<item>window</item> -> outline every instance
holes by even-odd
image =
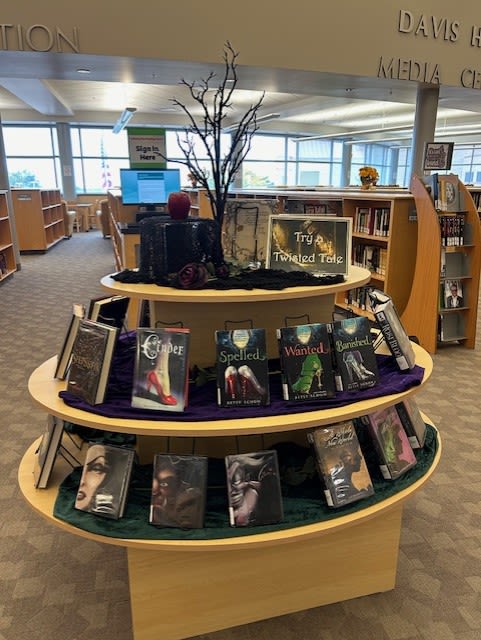
[[[3,125],[3,134],[10,187],[55,189],[62,187],[61,182],[60,164],[56,128],[52,126],[27,126]],[[31,144],[34,139],[36,144]]]

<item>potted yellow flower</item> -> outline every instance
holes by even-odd
[[[379,178],[379,173],[375,167],[368,166],[364,166],[359,169],[359,174],[361,182],[361,189],[368,189],[376,185]]]

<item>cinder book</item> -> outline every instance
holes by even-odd
[[[204,524],[207,482],[208,458],[204,456],[188,455],[172,455],[159,453],[154,456],[150,514],[149,523],[162,527],[202,528]]]
[[[131,403],[133,407],[153,410],[175,412],[183,412],[188,403],[189,363],[189,353],[190,333],[189,329],[167,327],[154,329],[144,328],[137,329],[136,342],[136,352],[134,368],[132,398]]]
[[[130,448],[104,444],[91,443],[88,448],[75,503],[75,508],[99,516],[112,519],[120,519],[124,513],[135,455],[135,451]]]
[[[38,449],[36,453],[34,467],[34,483],[36,488],[41,489],[46,488],[54,466],[62,439],[64,428],[64,421],[52,415],[48,415],[44,432]]]
[[[349,420],[324,427],[320,427],[308,433],[308,439],[313,448],[317,465],[327,504],[331,507],[339,507],[360,500],[373,494],[374,490],[371,479],[359,442],[353,422]]]
[[[282,386],[284,399],[295,401],[306,401],[333,396],[335,392],[335,386],[332,362],[331,345],[327,325],[322,323],[314,323],[287,327],[277,328],[277,334],[282,372]]]
[[[277,453],[275,450],[269,450],[242,454],[234,454],[226,456],[225,460],[230,524],[235,527],[245,527],[272,524],[282,521],[283,517],[283,507]]]
[[[130,299],[126,296],[115,295],[106,297],[104,296],[96,298],[90,300],[89,308],[87,314],[87,318],[96,321],[122,329],[124,325]]]
[[[413,398],[407,398],[407,399],[395,405],[397,411],[407,435],[413,449],[422,448],[424,445],[426,434],[426,425],[421,413],[416,402]]]

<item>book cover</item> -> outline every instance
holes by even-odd
[[[385,479],[396,479],[416,464],[416,458],[395,406],[390,406],[386,408],[367,415],[370,432],[375,449],[378,456],[381,473]]]
[[[118,519],[122,517],[124,512],[128,491],[135,455],[135,451],[130,448],[104,444],[91,443],[88,448],[74,507],[77,509],[110,519]]]
[[[339,507],[372,495],[374,491],[371,479],[359,442],[354,425],[350,419],[342,422],[324,427],[320,427],[308,433],[308,439],[313,448],[321,481],[324,487],[324,491],[327,503],[331,507]]]
[[[283,397],[287,400],[302,401],[331,397],[335,394],[335,387],[330,340],[327,325],[322,323],[308,324],[278,328],[277,333],[282,372]]]
[[[444,308],[454,308],[465,307],[462,284],[460,280],[446,280],[444,284]]]
[[[38,449],[36,453],[34,467],[34,484],[36,488],[42,489],[47,487],[50,476],[53,469],[61,442],[64,428],[64,421],[52,415],[48,415],[44,432]]]
[[[82,318],[79,325],[72,351],[72,360],[67,385],[67,391],[81,398],[90,405],[101,404],[104,400],[111,368],[113,354],[118,334],[117,328]]]
[[[104,296],[96,298],[90,300],[89,306],[87,314],[87,318],[96,321],[122,329],[123,328],[130,298],[126,296],[117,295],[106,297]]]
[[[411,398],[408,398],[402,402],[396,404],[395,406],[411,445],[413,449],[422,448],[424,445],[426,434],[426,425],[417,404],[415,400]]]
[[[133,407],[174,412],[183,412],[188,403],[189,356],[190,330],[185,328],[141,328],[137,329],[136,342],[136,354],[134,368],[132,396],[131,404]]]
[[[388,347],[396,361],[400,370],[407,370],[412,369],[415,365],[415,355],[413,347],[390,296],[379,290],[369,290],[369,296],[371,303],[371,309],[374,315]]]
[[[336,365],[335,371],[336,387],[338,391],[355,391],[375,386],[379,379],[378,369],[368,319],[360,315],[335,321],[331,324],[333,352],[335,357]]]
[[[216,351],[217,387],[217,404],[224,407],[259,406],[268,405],[270,400],[268,372],[268,360],[266,348],[266,338],[265,329],[261,328],[249,329],[219,330],[215,332]]]
[[[225,458],[230,525],[235,527],[265,525],[280,522],[283,518],[283,509],[277,452],[274,450],[229,455]]]
[[[71,361],[72,351],[79,327],[80,321],[84,316],[84,306],[79,304],[74,304],[72,315],[61,349],[57,357],[57,363],[54,375],[54,377],[62,380],[67,377]]]
[[[205,507],[207,487],[207,480],[208,458],[204,456],[184,455],[156,454],[154,457],[150,514],[149,523],[164,527],[199,528],[204,526]]]
[[[438,174],[438,181],[439,189],[438,187],[439,199],[439,210],[445,212],[457,212],[462,210],[458,176],[454,174]]]

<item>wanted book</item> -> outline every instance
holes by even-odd
[[[224,407],[264,406],[269,404],[270,400],[268,372],[268,360],[266,346],[266,333],[264,328],[221,330],[215,331],[216,353],[217,395],[217,405]]]
[[[80,398],[90,405],[100,404],[104,401],[111,369],[112,361],[118,335],[118,328],[85,319],[81,319],[72,351],[72,361],[68,377],[67,388],[68,392]]]
[[[413,449],[422,448],[424,445],[426,434],[426,425],[416,401],[412,398],[407,398],[407,399],[395,405],[397,411],[407,435],[410,443]]]
[[[313,448],[317,465],[327,504],[331,507],[339,507],[372,495],[374,491],[371,479],[358,439],[353,421],[349,420],[324,427],[319,427],[308,433],[307,437]]]
[[[124,325],[130,298],[126,296],[115,295],[107,297],[104,296],[96,298],[90,300],[88,311],[86,318],[96,321],[122,329]]]
[[[242,454],[233,454],[225,457],[228,504],[230,525],[234,527],[245,527],[278,523],[283,520],[283,507],[277,454],[276,450],[269,450]]]
[[[400,370],[411,370],[415,365],[415,353],[411,342],[406,332],[390,296],[379,290],[371,290],[368,295],[370,299],[371,309],[380,328],[387,345],[395,360]]]
[[[94,514],[105,518],[118,519],[123,516],[135,457],[135,449],[114,445],[91,443],[88,448],[74,505],[76,509]]]
[[[204,522],[207,487],[207,478],[208,460],[207,456],[187,455],[174,455],[159,453],[154,456],[150,513],[149,522],[154,525],[162,527],[178,527],[187,529],[204,527]]]
[[[368,426],[371,437],[379,462],[379,467],[385,480],[395,480],[416,464],[416,458],[396,408],[393,404],[386,408],[367,415]]]
[[[60,351],[57,357],[57,362],[54,377],[63,380],[67,377],[71,361],[72,351],[80,323],[80,320],[84,318],[85,310],[82,304],[74,304],[72,314],[66,334]]]
[[[162,411],[177,412],[183,412],[188,403],[190,330],[186,328],[166,328],[138,328],[136,336],[136,351],[134,367],[132,395],[131,402],[132,407]]]
[[[335,370],[336,390],[341,391],[357,391],[375,386],[379,380],[379,374],[370,329],[370,324],[367,318],[359,316],[334,321],[329,324],[335,362]]]
[[[41,489],[46,488],[54,466],[61,444],[64,427],[64,421],[54,416],[49,414],[47,418],[45,429],[38,449],[36,453],[34,467],[34,484],[36,488]]]
[[[309,324],[277,328],[277,334],[282,374],[282,384],[283,396],[285,400],[300,401],[306,401],[335,396],[335,388],[330,339],[326,323],[313,323]]]

